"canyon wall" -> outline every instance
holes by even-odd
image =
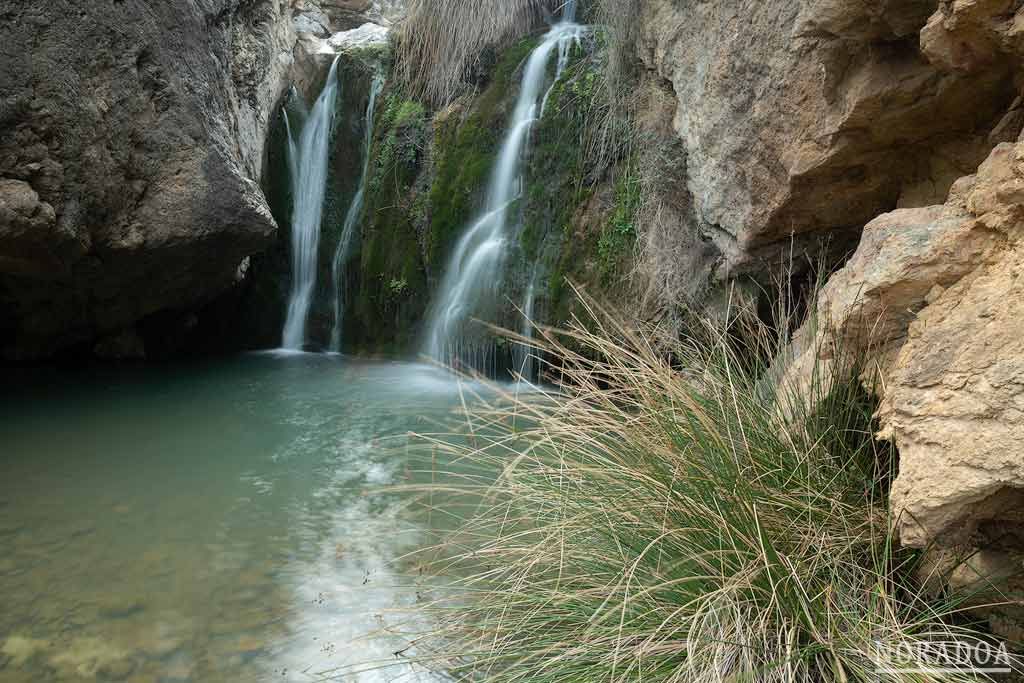
[[[815,312],[797,334],[791,358],[783,362],[791,387],[807,388],[822,365],[855,360],[866,365],[863,378],[880,397],[879,438],[893,441],[899,451],[899,473],[892,486],[892,520],[903,545],[929,549],[929,582],[968,589],[995,632],[1019,640],[1024,614],[1020,606],[1024,576],[1024,351],[1021,315],[1024,209],[1024,115],[1019,97],[1024,37],[1024,11],[1018,1],[946,0],[939,2],[890,2],[860,10],[855,3],[808,3],[788,20],[821,56],[839,41],[888,38],[884,47],[865,42],[865,57],[848,62],[838,86],[830,86],[826,60],[790,68],[805,83],[798,109],[750,139],[756,156],[771,147],[773,181],[749,203],[738,203],[742,229],[736,233],[739,258],[726,256],[722,263],[739,264],[762,237],[778,234],[775,218],[782,215],[797,232],[820,229],[819,220],[829,215],[837,228],[866,222],[852,258],[825,283]],[[708,116],[693,120],[681,107],[676,122],[683,135],[708,131]],[[712,178],[719,178],[721,155],[707,162],[693,155]],[[788,124],[795,115],[799,127],[780,137],[763,133]],[[836,163],[856,158],[859,177]],[[730,217],[714,200],[707,215]],[[891,60],[893,39],[901,44],[899,60]],[[871,114],[867,119],[853,115],[858,108]],[[731,143],[711,143],[726,153]],[[780,91],[760,90],[762,99]]]
[[[677,0],[640,0],[637,54],[645,76],[674,97],[678,104],[670,122],[685,147],[685,186],[692,208],[690,224],[679,226],[678,234],[695,233],[718,253],[711,272],[695,271],[692,276],[718,282],[749,274],[760,276],[795,251],[814,251],[824,246],[838,253],[854,245],[863,226],[884,210],[940,203],[955,179],[974,172],[996,143],[1015,138],[1013,126],[997,126],[1015,100],[1014,67],[1010,60],[988,59],[983,67],[968,71],[934,59],[935,40],[925,49],[920,44],[922,32],[931,31],[937,0],[758,2],[684,2]]]
[[[0,351],[7,360],[43,357],[78,344],[93,345],[101,355],[130,356],[144,352],[137,323],[158,312],[183,311],[175,325],[190,325],[188,313],[243,278],[249,256],[271,244],[277,228],[259,186],[270,114],[287,85],[295,39],[290,4],[283,0],[222,0],[92,3],[57,0],[5,0],[0,3],[0,251]]]
[[[904,545],[939,547],[936,562],[947,582],[962,586],[996,575],[996,601],[1023,585],[1024,373],[1021,321],[1024,128],[1024,9],[1020,0],[635,0],[635,39],[627,45],[638,144],[615,146],[598,161],[589,148],[598,125],[603,43],[590,39],[578,47],[533,132],[515,243],[510,249],[506,324],[513,325],[526,287],[537,283],[538,319],[563,324],[574,312],[569,279],[651,322],[690,301],[716,302],[736,284],[768,285],[782,274],[834,269],[782,372],[799,384],[815,364],[834,362],[838,346],[867,356],[880,400],[879,434],[900,449],[900,473],[893,485],[894,520]],[[8,360],[42,357],[80,344],[107,356],[140,355],[153,316],[161,317],[160,334],[194,323],[194,312],[246,279],[233,321],[282,310],[289,198],[282,191],[281,96],[293,79],[309,99],[323,70],[322,38],[372,19],[384,26],[401,18],[401,3],[357,0],[221,0],[95,3],[0,0],[0,351]],[[454,241],[478,211],[524,58],[537,41],[524,26],[522,40],[481,56],[466,94],[437,110],[391,83],[379,99],[363,222],[347,266],[349,351],[415,352],[423,317]],[[353,73],[341,125],[347,143],[334,149],[326,244],[353,190],[370,69]],[[986,611],[996,628],[1010,634],[1022,616],[1009,607]],[[280,322],[272,314],[263,334],[259,345],[273,345]],[[312,323],[326,329],[328,311],[321,306]]]

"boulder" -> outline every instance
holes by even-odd
[[[29,0],[0,3],[5,19],[0,28],[0,355],[10,359],[45,357],[73,345],[116,334],[158,311],[195,309],[233,285],[241,261],[272,243],[277,228],[260,189],[269,117],[287,84],[295,38],[289,4],[283,0],[174,0],[159,3],[131,0],[114,3],[83,3],[66,0]]]
[[[782,375],[784,389],[805,394],[821,376],[823,365],[851,358],[869,362],[870,386],[880,394],[880,438],[894,441],[899,451],[899,473],[891,488],[891,504],[895,527],[902,545],[948,552],[957,557],[1024,557],[1024,459],[1019,448],[1024,441],[1024,240],[1024,143],[998,145],[976,173],[956,182],[945,205],[895,211],[880,217],[866,226],[860,247],[847,265],[832,276],[820,293],[816,314],[799,331]],[[1021,631],[1020,613],[990,604],[980,610],[1000,633],[1008,636]],[[998,565],[1001,574],[988,577],[993,589],[1011,594],[1024,578],[1024,571],[1005,572],[1006,562],[976,561],[971,572]],[[962,567],[946,576],[953,585],[964,584]]]
[[[824,241],[841,253],[866,224],[883,212],[942,203],[955,179],[973,173],[992,148],[988,135],[1014,101],[1013,62],[999,59],[970,74],[929,58],[920,46],[921,35],[935,10],[936,0],[809,0],[797,3],[744,0],[726,3],[683,3],[666,0],[639,1],[637,53],[649,77],[671,91],[677,104],[671,122],[686,151],[686,185],[677,189],[691,198],[692,217],[678,222],[678,231],[695,232],[720,255],[702,275],[713,283],[748,274],[763,280],[794,252],[815,252]]]

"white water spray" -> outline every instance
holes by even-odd
[[[289,123],[288,128],[293,205],[292,220],[292,281],[286,320],[283,331],[283,349],[300,350],[306,341],[306,326],[317,278],[317,263],[320,233],[328,170],[329,148],[338,92],[337,72],[338,60],[337,56],[330,69],[325,86],[304,124],[297,144]]]
[[[529,57],[524,70],[520,93],[506,134],[493,169],[485,208],[482,215],[458,242],[441,285],[436,303],[431,313],[424,352],[436,360],[447,363],[462,362],[466,349],[473,355],[480,355],[466,339],[466,326],[472,316],[487,316],[487,306],[494,306],[500,298],[501,273],[508,240],[507,229],[509,208],[521,195],[521,163],[532,126],[538,121],[543,103],[541,93],[547,81],[550,58],[556,49],[568,59],[569,49],[581,36],[582,28],[574,23],[575,1],[571,0],[564,7],[564,19],[550,30]],[[561,58],[558,66],[565,68]]]
[[[374,131],[374,121],[376,100],[384,85],[383,77],[377,75],[372,82],[364,125],[363,164],[358,188],[347,213],[342,232],[334,256],[332,264],[334,323],[331,336],[330,349],[335,352],[341,352],[342,332],[346,300],[346,283],[343,268],[351,249],[355,231],[361,217],[369,172],[370,152]]]

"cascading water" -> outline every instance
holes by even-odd
[[[531,278],[525,294],[523,306],[521,310],[523,318],[520,334],[522,338],[528,342],[532,342],[534,335],[534,314],[537,274],[536,269]],[[523,378],[530,382],[534,377],[536,370],[536,358],[534,354],[534,350],[529,343],[520,345],[517,353],[516,372]]]
[[[283,349],[300,350],[305,343],[306,325],[316,284],[319,241],[328,170],[329,148],[338,92],[337,72],[338,62],[337,56],[330,69],[324,88],[303,125],[297,144],[289,123],[288,128],[293,209],[292,216],[292,279],[286,320],[283,330]]]
[[[431,313],[424,352],[433,359],[453,365],[467,365],[485,371],[494,363],[494,352],[485,346],[476,344],[466,328],[471,316],[484,318],[499,301],[503,260],[506,252],[509,209],[521,193],[521,163],[532,126],[538,121],[551,56],[557,48],[567,58],[570,46],[580,38],[582,27],[574,23],[575,1],[564,5],[563,20],[551,29],[528,58],[524,71],[520,93],[506,134],[493,169],[483,214],[469,229],[458,242],[441,285],[436,303]],[[558,66],[565,68],[561,58]]]
[[[377,75],[372,82],[365,118],[364,131],[363,162],[359,185],[347,213],[341,235],[333,259],[332,266],[334,323],[331,336],[330,349],[335,352],[341,352],[343,318],[346,300],[344,264],[350,252],[355,230],[361,217],[369,171],[370,152],[374,131],[374,121],[376,100],[384,85],[383,77]]]

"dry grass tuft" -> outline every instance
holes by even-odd
[[[559,378],[559,389],[526,395],[507,390],[496,400],[467,410],[465,432],[423,436],[424,443],[454,462],[472,462],[492,472],[466,485],[466,493],[486,490],[460,530],[436,549],[435,570],[462,575],[456,597],[429,606],[441,629],[418,643],[420,651],[432,644],[438,656],[424,659],[457,680],[542,683],[547,681],[744,682],[848,681],[913,683],[978,680],[985,676],[937,671],[942,661],[918,646],[939,641],[970,642],[976,634],[955,625],[957,602],[929,603],[913,582],[917,557],[894,546],[885,500],[893,455],[872,439],[872,404],[852,372],[832,379],[827,396],[803,386],[800,396],[765,385],[767,363],[777,355],[779,336],[759,322],[737,314],[724,324],[695,320],[668,357],[654,349],[666,346],[619,324],[617,318],[589,304],[595,323],[563,331],[545,330],[538,345],[559,364],[548,369]],[[776,406],[783,398],[795,419],[786,420]]]
[[[474,69],[482,53],[489,48],[499,48],[536,28],[545,16],[551,14],[561,4],[555,0],[412,0],[398,40],[396,66],[398,78],[413,95],[439,107],[448,103],[464,89],[467,77]]]

